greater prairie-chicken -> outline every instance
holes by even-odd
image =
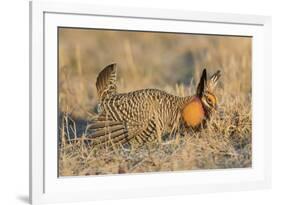
[[[217,107],[217,99],[213,92],[220,76],[220,71],[218,71],[207,81],[207,76],[206,69],[203,70],[199,84],[198,83],[196,94],[192,96],[181,97],[169,94],[166,92],[156,89],[147,89],[139,90],[127,93],[118,93],[116,83],[116,64],[111,64],[104,68],[97,77],[96,86],[99,98],[99,106],[100,114],[88,125],[87,132],[87,136],[93,140],[95,146],[99,146],[114,147],[114,145],[129,145],[134,141],[138,145],[142,145],[150,141],[161,138],[164,133],[173,130],[177,125],[182,124],[186,127],[197,127],[206,119],[208,119],[211,113]]]

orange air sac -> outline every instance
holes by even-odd
[[[205,114],[202,103],[198,97],[197,97],[190,102],[184,107],[182,115],[185,122],[187,126],[195,127],[199,125],[203,121]]]

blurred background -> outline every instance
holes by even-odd
[[[107,65],[111,63],[117,63],[118,92],[125,92],[147,88],[158,88],[173,94],[182,95],[188,95],[195,94],[193,93],[203,68],[207,68],[209,76],[215,71],[220,69],[223,74],[219,87],[223,92],[218,91],[221,104],[228,100],[231,95],[235,99],[243,97],[243,102],[251,104],[251,57],[252,41],[251,37],[224,36],[206,35],[179,34],[152,32],[118,31],[106,30],[84,29],[60,28],[59,33],[59,111],[71,113],[72,117],[85,119],[94,108],[97,103],[95,83],[98,73]]]

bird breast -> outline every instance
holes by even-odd
[[[200,99],[196,97],[197,98],[192,99],[191,101],[187,103],[183,109],[182,116],[187,126],[195,127],[201,124],[204,118],[205,114],[204,109],[202,103]]]

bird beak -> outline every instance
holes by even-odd
[[[218,106],[216,105],[215,104],[214,110],[217,111],[218,110]]]

